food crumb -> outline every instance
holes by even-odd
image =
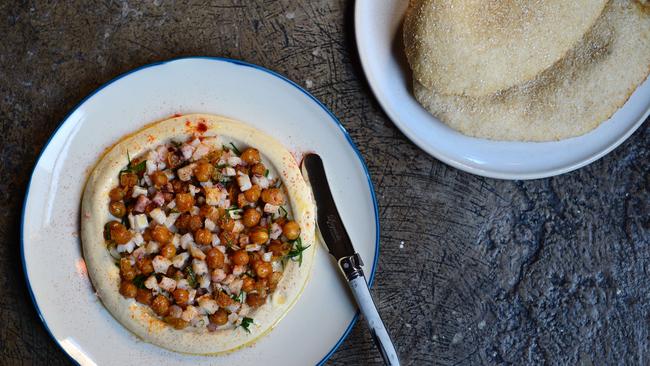
[[[399,248],[402,249],[404,248],[404,241],[400,241]]]
[[[314,85],[312,80],[308,79],[305,82],[306,87],[308,88],[312,88],[313,86]]]
[[[486,325],[486,324],[485,320],[480,321],[477,325],[477,328],[480,330],[484,329]]]

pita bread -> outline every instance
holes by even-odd
[[[530,80],[562,59],[583,37],[593,26],[605,7],[607,0],[427,0],[413,0],[404,23],[404,37],[406,54],[416,80],[428,88],[443,94],[481,96],[492,94]]]
[[[590,31],[579,45],[554,67],[540,74],[533,80],[522,85],[485,97],[449,96],[426,88],[414,80],[414,96],[428,111],[453,128],[467,135],[498,140],[549,141],[581,135],[597,127],[625,103],[633,91],[647,76],[650,69],[650,14],[642,9],[642,5],[631,0],[614,0],[608,6],[594,28]]]

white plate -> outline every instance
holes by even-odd
[[[178,113],[204,112],[223,115],[247,122],[276,137],[294,152],[315,151],[323,157],[333,194],[356,248],[369,265],[365,269],[372,281],[378,253],[378,218],[375,196],[364,162],[347,133],[333,115],[314,98],[291,81],[266,69],[237,61],[213,58],[187,58],[146,66],[122,76],[105,85],[87,98],[63,121],[42,152],[32,175],[25,201],[22,225],[22,255],[25,273],[35,307],[52,337],[74,360],[83,365],[133,364],[166,365],[192,364],[257,365],[263,364],[310,365],[323,363],[346,337],[356,319],[356,309],[340,276],[324,248],[319,248],[311,279],[298,303],[270,334],[251,347],[223,356],[192,356],[174,353],[140,341],[114,320],[96,297],[87,276],[78,238],[79,208],[85,178],[103,150],[123,136],[147,123]]]
[[[401,24],[409,0],[357,0],[355,6],[355,31],[359,54],[368,81],[375,95],[388,115],[403,133],[424,150],[445,163],[471,173],[489,177],[508,179],[529,179],[546,177],[564,173],[584,166],[607,154],[629,137],[643,122],[650,112],[650,81],[646,80],[634,93],[625,105],[608,120],[591,132],[582,136],[555,142],[534,143],[493,141],[465,136],[448,127],[432,116],[417,103],[408,87],[409,70],[403,55],[401,40]]]

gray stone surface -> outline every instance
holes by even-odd
[[[650,364],[650,280],[647,276],[650,264],[650,129],[645,125],[611,154],[581,170],[550,179],[520,182],[486,179],[455,170],[426,155],[403,136],[382,111],[369,90],[358,61],[353,38],[352,1],[145,1],[74,2],[21,1],[0,3],[0,209],[0,359],[2,364],[69,364],[69,360],[49,338],[29,300],[19,258],[19,222],[25,187],[38,153],[65,114],[88,93],[115,76],[141,65],[184,55],[215,55],[237,58],[272,68],[306,87],[340,118],[368,163],[377,192],[381,218],[381,254],[373,292],[405,365],[500,364]],[[333,365],[382,364],[361,321],[329,362]]]

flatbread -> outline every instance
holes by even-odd
[[[194,114],[169,119],[149,126],[123,139],[104,154],[87,181],[82,201],[81,232],[84,256],[90,277],[99,297],[104,305],[115,318],[129,330],[145,341],[173,351],[194,354],[215,354],[232,351],[249,344],[266,334],[278,323],[296,302],[306,285],[313,265],[315,252],[315,211],[310,192],[291,153],[272,137],[241,122],[219,116]],[[117,185],[119,172],[124,168],[127,152],[134,157],[172,139],[187,138],[195,133],[204,137],[217,136],[227,141],[233,141],[241,146],[252,146],[259,150],[267,167],[276,171],[281,178],[287,193],[293,219],[300,225],[301,231],[300,237],[304,246],[310,246],[303,253],[302,264],[288,260],[282,279],[268,302],[258,308],[250,315],[256,322],[249,327],[250,334],[240,327],[209,332],[204,328],[188,327],[182,330],[177,330],[157,317],[149,306],[140,304],[133,299],[124,298],[118,291],[120,274],[107,248],[103,235],[103,226],[110,218],[107,208],[109,201],[108,192]]]
[[[412,0],[404,23],[404,37],[406,54],[416,80],[428,88],[443,94],[481,96],[492,94],[530,80],[562,59],[582,38],[593,26],[605,7],[608,0]]]
[[[634,1],[626,0],[613,0],[608,6],[596,25],[579,45],[556,66],[544,72],[530,82],[487,97],[448,96],[428,89],[414,80],[414,96],[428,111],[453,128],[467,135],[498,140],[546,141],[562,139],[581,135],[595,128],[624,104],[635,89],[647,76],[650,70],[650,14]]]

